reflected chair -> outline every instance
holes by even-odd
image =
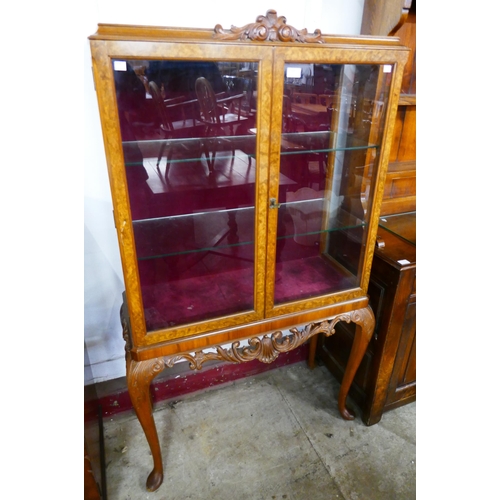
[[[160,126],[162,132],[165,138],[160,147],[156,166],[158,171],[166,147],[168,147],[166,158],[165,175],[166,180],[174,152],[192,153],[196,147],[195,141],[190,141],[194,134],[196,127],[200,125],[199,121],[196,118],[196,100],[188,100],[183,96],[178,97],[171,99],[164,99],[158,86],[153,80],[148,83],[150,93],[156,106],[161,121]],[[184,142],[178,139],[186,139]]]
[[[238,133],[239,126],[249,118],[242,113],[242,104],[245,94],[243,93],[231,96],[227,96],[224,92],[216,95],[210,83],[205,77],[200,77],[196,80],[195,89],[199,106],[199,120],[204,124],[203,143],[203,148],[210,172],[213,174],[216,154],[221,146],[228,145],[233,154],[232,161],[233,163],[235,151],[234,142],[230,137]]]
[[[334,101],[335,96],[332,94],[320,94],[318,97],[318,103],[328,107],[331,107]]]
[[[295,92],[297,93],[293,93],[292,98],[293,98],[293,102],[297,103],[308,104],[316,104],[318,101],[318,96],[317,94],[301,92]]]
[[[314,94],[295,94],[291,96],[283,95],[282,130],[283,136],[281,142],[282,153],[303,152],[303,154],[295,155],[291,164],[294,168],[286,174],[302,185],[311,187],[316,183],[324,189],[328,152],[314,152],[314,150],[327,150],[329,146],[329,137],[325,134],[317,134],[317,132],[326,132],[330,131],[331,110],[327,109],[328,123],[307,122],[306,115],[295,113],[293,109],[294,103],[301,102],[296,99],[297,95],[309,96]],[[302,101],[307,103],[308,96]],[[282,162],[287,162],[287,158],[283,158]]]

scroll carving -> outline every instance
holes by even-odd
[[[178,361],[183,359],[188,360],[191,370],[200,370],[205,362],[215,360],[237,363],[252,361],[256,359],[265,363],[271,363],[277,358],[279,354],[289,352],[303,344],[316,335],[322,333],[329,336],[335,333],[335,326],[340,321],[353,322],[365,328],[371,323],[371,316],[362,309],[339,315],[319,323],[311,323],[302,329],[294,328],[290,330],[290,335],[284,335],[280,330],[270,335],[265,335],[261,338],[257,337],[249,339],[249,345],[241,347],[238,341],[233,343],[230,348],[215,347],[216,352],[208,352],[198,351],[193,354],[188,353],[172,356],[165,358],[165,366],[171,367]]]
[[[120,309],[120,317],[122,328],[122,335],[125,342],[125,351],[128,356],[129,351],[130,353],[131,345],[129,327],[127,317],[127,315],[125,311],[125,306],[123,303]]]
[[[129,382],[128,385],[129,395],[139,403],[145,398],[149,398],[149,393],[144,390],[144,384],[147,388],[151,382],[158,374],[162,372],[165,367],[165,361],[161,358],[152,358],[154,359],[137,362],[132,360],[128,368],[129,372],[127,376]]]
[[[278,17],[276,10],[268,10],[265,16],[258,16],[255,23],[248,24],[240,28],[231,25],[231,30],[224,30],[220,24],[216,25],[214,29],[215,33],[214,37],[218,39],[231,40],[274,41],[289,42],[316,43],[324,43],[320,30],[316,29],[312,34],[308,33],[306,29],[299,30],[287,24],[284,16]]]

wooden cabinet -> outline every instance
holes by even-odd
[[[410,54],[404,69],[403,79],[390,156],[381,209],[381,214],[386,215],[407,212],[416,210],[416,0],[393,0],[385,2],[378,2],[374,0],[366,0],[364,9],[361,33],[369,35],[383,35],[390,34],[398,37],[404,45],[410,49]]]
[[[379,248],[375,251],[369,288],[370,303],[376,316],[375,331],[356,376],[350,394],[362,408],[362,419],[368,426],[379,422],[384,412],[416,400],[416,256],[415,213],[407,213],[402,215],[382,217],[378,241]],[[354,333],[350,325],[338,324],[336,335],[319,340],[318,355],[334,375],[341,380],[347,363]]]
[[[163,478],[163,464],[147,388],[158,373],[185,358],[195,370],[211,359],[239,363],[257,359],[268,363],[320,334],[331,335],[337,322],[346,321],[358,325],[338,400],[341,415],[348,420],[354,416],[345,405],[346,395],[373,331],[374,317],[368,302],[367,291],[400,88],[408,51],[397,39],[336,37],[294,28],[272,10],[242,28],[223,29],[220,25],[211,30],[103,25],[89,38],[125,284],[122,318],[127,356],[127,379],[132,402],[152,450],[154,468],[146,483],[150,491],[158,488]]]

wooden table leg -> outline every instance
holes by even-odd
[[[310,339],[309,344],[308,365],[310,369],[314,369],[315,367],[315,358],[317,346],[318,336],[316,335]]]
[[[367,348],[373,334],[375,323],[375,318],[371,308],[368,305],[366,308],[355,311],[351,316],[351,321],[357,325],[353,343],[342,381],[338,399],[338,404],[341,415],[345,420],[353,420],[355,417],[355,413],[346,407],[346,402],[347,396],[357,370],[362,360]]]
[[[165,363],[162,358],[140,361],[133,361],[128,354],[127,359],[127,377],[128,389],[131,400],[139,421],[144,431],[152,453],[154,465],[152,471],[147,479],[146,486],[149,491],[156,491],[163,481],[163,469],[161,451],[157,432],[153,414],[151,398],[149,390],[151,381],[165,368]]]

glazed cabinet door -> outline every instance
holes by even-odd
[[[272,136],[281,139],[271,143],[270,206],[270,232],[267,268],[269,273],[266,309],[267,316],[281,315],[298,309],[317,307],[358,297],[366,293],[371,255],[367,255],[366,249],[372,247],[375,235],[370,224],[375,197],[369,186],[377,176],[383,150],[383,134],[389,107],[395,64],[388,62],[362,63],[354,52],[310,48],[306,51],[300,47],[292,50],[277,48],[275,52],[273,98],[276,108],[272,124]]]
[[[135,345],[146,345],[255,321],[264,317],[264,290],[266,233],[271,76],[271,52],[264,47],[217,46],[202,44],[120,42],[103,44],[94,41],[94,58],[97,63],[96,82],[101,88],[97,95],[103,96],[102,117],[107,145],[124,163],[115,162],[110,175],[115,208],[115,221],[121,244],[130,320]]]
[[[366,297],[377,222],[382,192],[372,190],[380,175],[379,166],[388,160],[387,121],[398,95],[397,60],[404,60],[407,55],[370,46],[337,48],[319,44],[213,43],[206,41],[122,41],[104,38],[91,41],[96,86],[100,110],[127,295],[127,316],[135,347],[142,347],[242,326],[279,316],[338,304]]]

